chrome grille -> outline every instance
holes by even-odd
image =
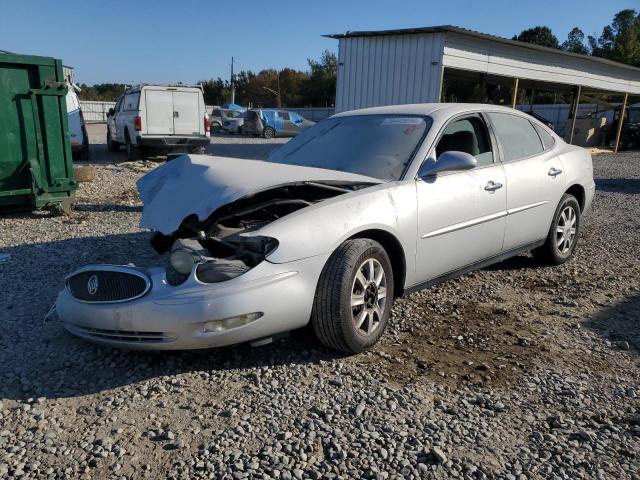
[[[140,271],[132,268],[111,266],[89,267],[73,274],[67,279],[67,288],[73,297],[83,302],[100,303],[110,303],[126,301],[141,297],[150,289],[151,284],[147,275]]]

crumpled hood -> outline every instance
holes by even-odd
[[[350,173],[324,169],[233,158],[198,155],[184,155],[166,163],[140,178],[137,182],[139,193],[144,205],[140,226],[152,229],[168,235],[176,231],[184,219],[188,216],[194,214],[203,222],[218,208],[253,193],[287,184],[298,183],[306,181],[323,182],[368,183],[383,183],[380,179]]]

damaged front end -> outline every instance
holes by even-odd
[[[218,209],[202,223],[193,215],[186,218],[172,235],[167,235],[157,232],[150,242],[159,254],[170,253],[165,267],[167,283],[174,286],[181,285],[191,276],[199,283],[210,284],[227,281],[242,275],[260,263],[279,246],[277,239],[256,234],[250,236],[244,235],[250,232],[256,232],[266,225],[296,211],[332,197],[349,192],[364,185],[344,185],[303,182],[303,183],[281,186],[244,197]]]

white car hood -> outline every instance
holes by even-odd
[[[144,205],[140,226],[152,229],[168,235],[176,231],[186,217],[195,214],[200,221],[204,221],[218,208],[246,196],[263,190],[287,184],[306,182],[383,183],[380,179],[340,171],[251,160],[200,155],[184,155],[166,163],[140,178],[137,182],[139,193]]]

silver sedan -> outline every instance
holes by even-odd
[[[151,246],[167,257],[166,264],[146,269],[133,266],[89,265],[70,274],[55,306],[67,330],[87,340],[128,348],[171,349],[207,348],[245,342],[266,344],[282,333],[311,324],[320,341],[331,348],[358,353],[377,343],[390,321],[393,299],[530,250],[539,262],[558,265],[570,259],[576,248],[584,215],[590,206],[595,189],[590,153],[565,142],[537,120],[515,110],[490,105],[426,104],[374,108],[338,114],[312,127],[272,153],[266,162],[193,155],[179,157],[142,177],[137,184],[144,204],[141,225],[155,231]]]

